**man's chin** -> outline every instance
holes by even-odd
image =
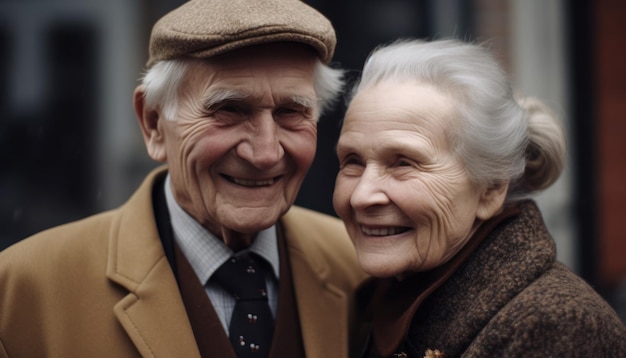
[[[234,227],[227,229],[235,233],[246,235],[255,235],[255,234],[272,226],[275,222],[276,221],[271,221],[273,222],[263,223],[257,223],[250,225],[234,225]]]
[[[283,214],[281,211],[270,212],[265,208],[262,210],[248,210],[244,213],[239,213],[240,215],[234,215],[229,218],[225,218],[222,221],[223,226],[237,232],[244,234],[254,234],[270,227],[276,223]]]
[[[226,246],[230,247],[234,251],[238,251],[249,247],[253,242],[256,237],[257,233],[270,227],[275,224],[279,217],[271,218],[266,217],[264,221],[248,221],[242,220],[237,222],[233,222],[231,225],[223,226],[222,230],[221,237]]]

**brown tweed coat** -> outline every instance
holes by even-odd
[[[402,346],[395,352],[406,353],[405,357],[424,357],[428,350],[442,352],[444,357],[626,357],[626,327],[614,311],[589,285],[556,260],[555,245],[544,224],[539,210],[531,200],[521,203],[521,213],[500,223],[458,269],[423,301],[413,316]],[[378,357],[370,346],[363,356]]]

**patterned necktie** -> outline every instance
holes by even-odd
[[[235,297],[236,301],[229,328],[229,337],[236,353],[239,358],[250,357],[259,358],[268,357],[273,335],[274,325],[274,320],[268,303],[264,270],[262,265],[257,262],[251,256],[231,257],[213,275],[217,283]]]

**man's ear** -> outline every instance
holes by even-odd
[[[492,184],[485,188],[481,196],[478,209],[476,214],[477,218],[484,221],[489,219],[499,213],[502,207],[507,195],[509,185],[508,181],[500,183]]]
[[[163,126],[160,122],[164,120],[157,109],[147,107],[145,103],[145,99],[143,86],[141,85],[134,90],[134,109],[142,134],[148,154],[152,159],[158,162],[165,162],[167,158],[166,146]]]

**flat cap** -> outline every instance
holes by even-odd
[[[165,15],[154,26],[150,37],[148,68],[160,61],[183,57],[206,58],[247,46],[272,42],[297,42],[309,45],[315,49],[324,63],[329,63],[333,55],[336,42],[335,31],[329,20],[320,13],[300,0],[191,0]]]

